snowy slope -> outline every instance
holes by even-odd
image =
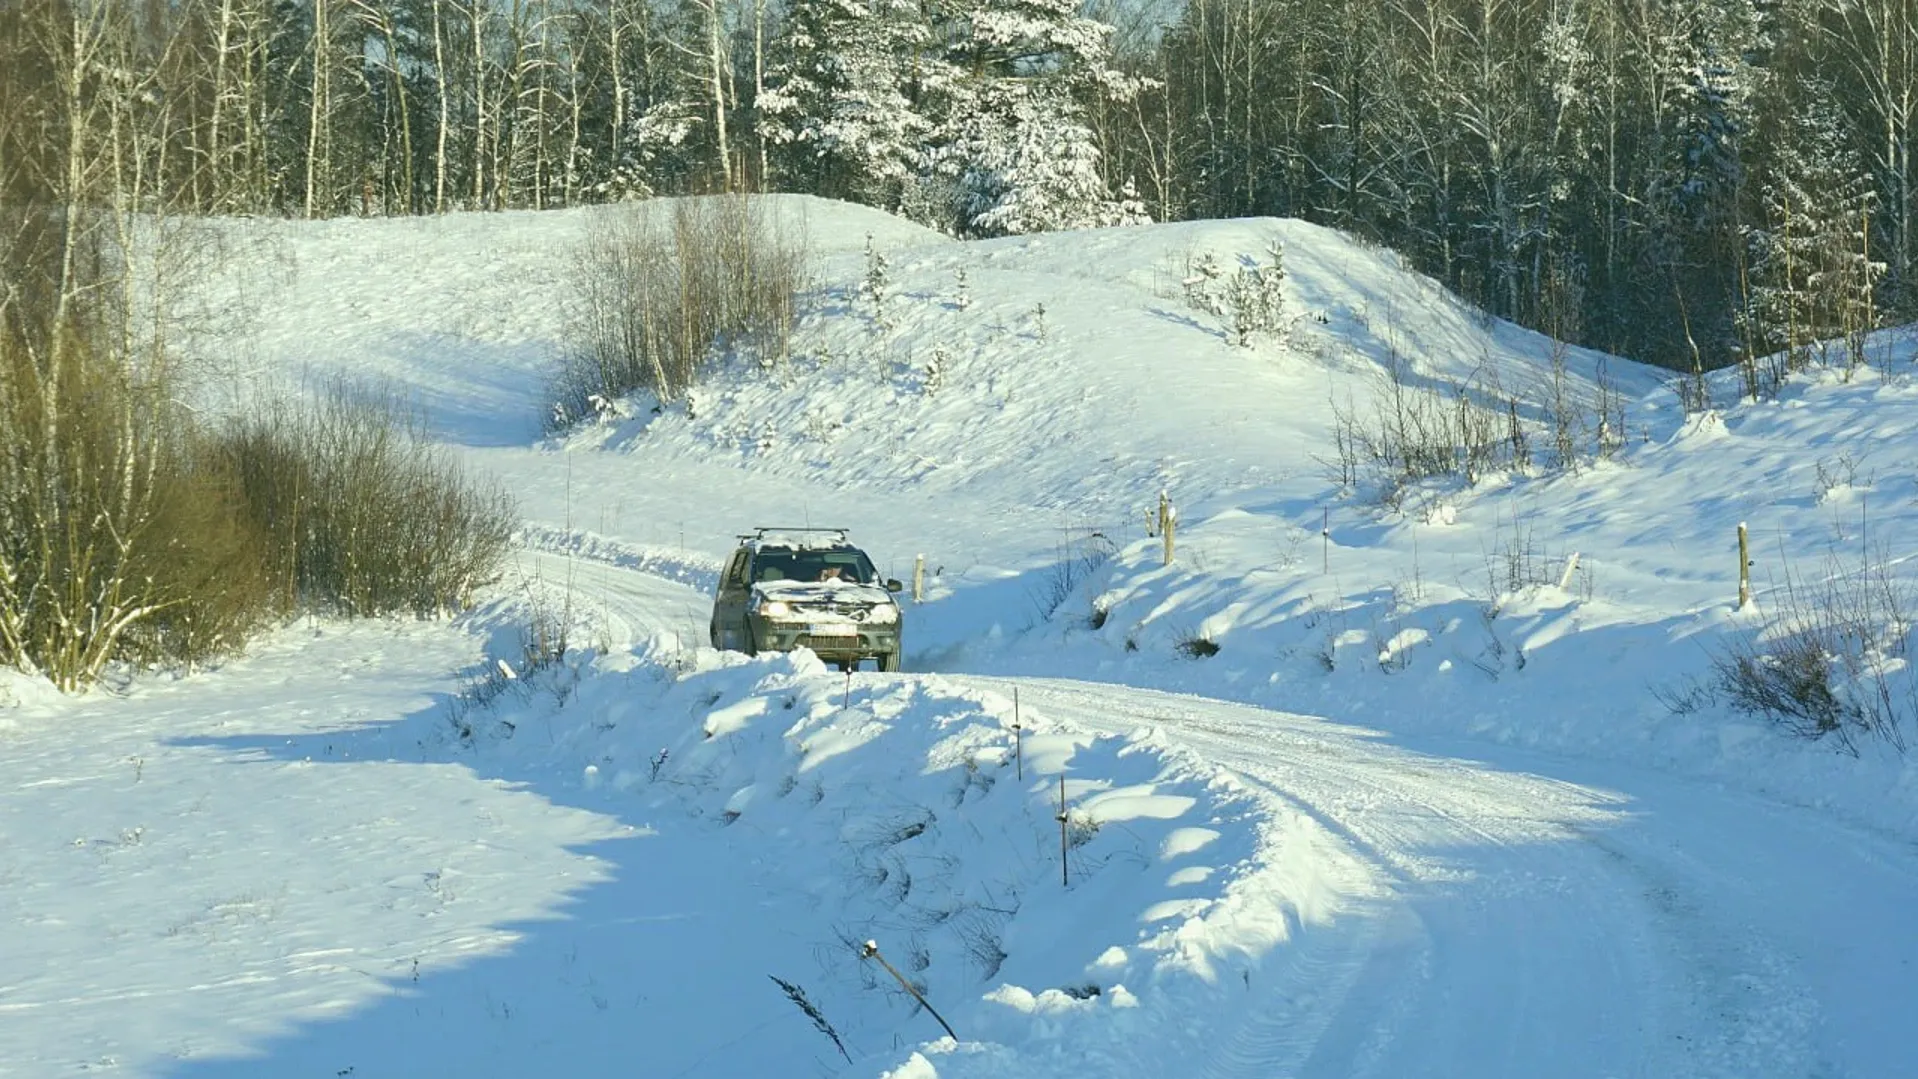
[[[222,319],[197,329],[209,390],[347,375],[402,385],[467,461],[508,481],[527,516],[514,571],[485,608],[451,626],[295,627],[220,670],[61,700],[16,679],[0,681],[0,924],[30,928],[0,942],[0,1075],[528,1074],[1012,1076],[1901,1075],[1918,943],[1904,926],[1918,883],[1918,770],[1875,742],[1852,757],[1792,740],[1704,698],[1674,715],[1716,648],[1782,606],[1787,578],[1853,573],[1867,551],[1907,580],[1917,498],[1908,339],[1875,340],[1889,371],[1802,378],[1780,400],[1686,421],[1658,375],[1479,316],[1385,253],[1297,221],[1210,222],[958,244],[858,207],[784,199],[820,249],[820,278],[788,368],[725,367],[686,405],[628,401],[625,415],[545,441],[543,381],[562,332],[570,249],[612,211],[220,226],[234,262],[205,286]],[[1393,509],[1340,489],[1323,461],[1337,408],[1368,403],[1388,369],[1436,392],[1491,379],[1539,419],[1556,350],[1574,399],[1595,399],[1602,375],[1629,400],[1624,452],[1573,472],[1424,483]],[[908,613],[907,676],[836,675],[803,656],[746,660],[702,648],[712,581],[733,533],[756,524],[849,525],[892,577],[926,555],[928,597]],[[1240,348],[1225,317],[1187,294],[1196,267],[1256,264],[1278,240],[1287,269],[1280,325]],[[565,611],[585,652],[471,706],[533,608]],[[1737,522],[1755,536],[1757,610],[1732,613]],[[955,1044],[856,946],[870,938],[960,1034]],[[1162,490],[1181,513],[1174,564],[1143,527]],[[799,984],[847,1048],[845,1056],[767,976]],[[881,302],[862,294],[868,236],[887,261]],[[1061,775],[1068,803],[1064,884],[1055,816]]]

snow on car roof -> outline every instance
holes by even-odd
[[[753,533],[739,536],[741,544],[751,549],[782,548],[801,550],[847,548],[852,546],[847,537],[848,530],[843,528],[777,528],[761,527]]]

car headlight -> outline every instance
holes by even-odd
[[[865,617],[865,622],[869,624],[889,624],[896,623],[899,619],[899,610],[895,605],[888,604],[876,606],[870,609]]]
[[[782,601],[770,600],[760,602],[756,608],[758,613],[765,617],[772,618],[780,618],[788,616],[791,612],[790,606]]]

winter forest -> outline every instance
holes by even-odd
[[[1278,215],[1329,224],[1396,250],[1482,308],[1560,337],[1684,371],[1708,370],[1918,317],[1918,171],[1910,146],[1918,111],[1918,0],[825,0],[18,0],[0,6],[0,197],[19,206],[61,206],[76,224],[89,208],[156,214],[394,215],[562,206],[660,194],[729,190],[806,192],[872,204],[965,237],[1152,220]]]

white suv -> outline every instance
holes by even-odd
[[[881,579],[865,552],[848,542],[846,529],[785,528],[763,527],[743,536],[721,575],[710,627],[713,647],[748,652],[787,651],[804,645],[826,661],[851,671],[866,659],[874,659],[880,671],[897,671],[900,665],[902,612],[893,595],[903,588],[898,580]]]

